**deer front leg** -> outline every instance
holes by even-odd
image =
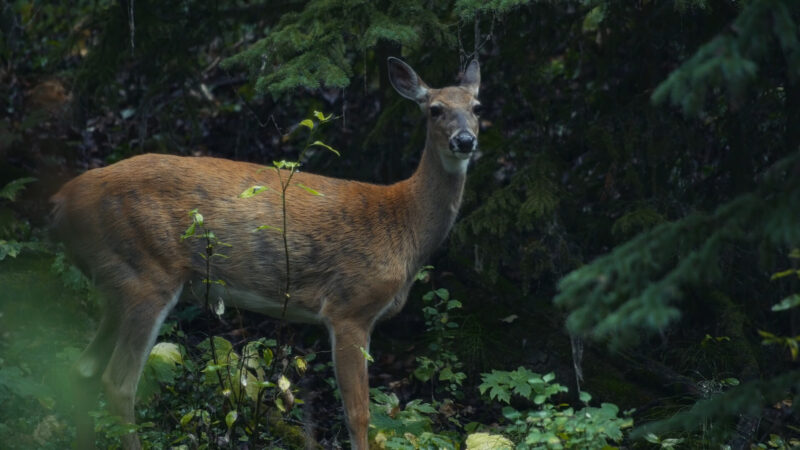
[[[355,322],[340,322],[329,325],[336,378],[343,401],[346,421],[350,437],[352,450],[368,450],[368,445],[367,435],[369,422],[369,392],[367,363],[363,350],[367,350],[369,343],[369,326]]]

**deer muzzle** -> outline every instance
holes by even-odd
[[[462,130],[453,136],[449,141],[450,148],[453,153],[460,157],[468,156],[477,149],[477,137],[468,131]]]

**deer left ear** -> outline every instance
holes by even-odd
[[[474,96],[478,95],[480,83],[480,69],[479,64],[477,59],[473,59],[471,63],[468,66],[462,78],[461,86],[468,88],[472,92]]]

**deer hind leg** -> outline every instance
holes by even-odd
[[[97,397],[99,393],[100,377],[110,358],[115,344],[118,319],[113,310],[107,307],[94,338],[81,355],[71,369],[71,377],[73,381],[73,406],[75,410],[75,421],[77,429],[76,448],[81,449],[93,448],[95,440],[94,423],[88,413],[92,410],[97,408]]]
[[[114,347],[102,376],[102,382],[111,415],[120,417],[124,423],[135,423],[134,405],[137,386],[145,363],[156,338],[161,325],[169,312],[178,300],[182,286],[171,285],[167,288],[162,285],[154,285],[148,286],[146,282],[135,282],[134,292],[121,293],[120,304],[125,306],[121,313]],[[122,442],[125,449],[140,449],[141,445],[136,434],[132,433],[123,437]]]
[[[343,401],[346,421],[350,437],[352,449],[361,450],[368,450],[368,445],[367,435],[369,422],[369,394],[367,362],[364,352],[368,349],[370,327],[357,322],[339,322],[329,325],[335,372],[337,381]]]

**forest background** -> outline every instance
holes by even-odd
[[[433,87],[448,85],[472,57],[479,57],[482,77],[480,150],[470,167],[462,210],[449,240],[437,253],[401,314],[376,328],[370,370],[374,396],[372,440],[380,448],[479,447],[481,439],[495,439],[495,448],[597,447],[791,448],[800,436],[797,417],[800,280],[800,3],[789,0],[613,0],[297,1],[13,0],[0,5],[0,403],[0,440],[15,448],[64,448],[74,433],[63,396],[63,374],[91,336],[100,307],[90,286],[47,238],[48,196],[77,173],[146,152],[215,156],[264,163],[296,160],[303,147],[304,118],[320,126],[320,138],[342,154],[308,151],[301,170],[377,183],[392,183],[411,175],[424,143],[424,114],[392,90],[386,74],[386,57],[401,56]],[[183,307],[170,317],[159,340],[172,344],[155,357],[138,407],[145,445],[195,448],[320,445],[333,448],[346,444],[323,332],[227,311],[221,320],[197,307]],[[246,359],[248,340],[262,338],[261,370],[238,369],[262,384],[255,398],[241,389],[240,404],[226,401],[218,386],[203,383],[211,365],[202,344],[209,335],[219,336],[229,368]],[[114,446],[124,427],[98,412],[101,445]],[[323,125],[313,110],[336,117]]]

